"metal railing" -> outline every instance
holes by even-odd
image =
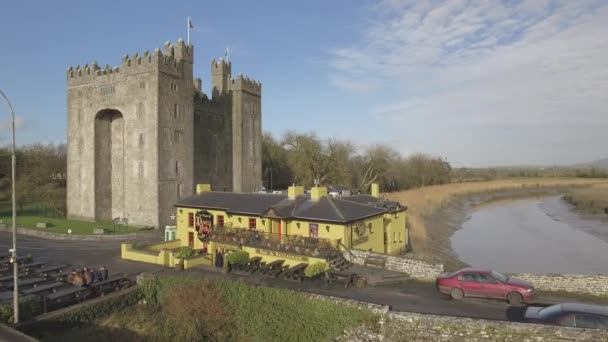
[[[339,240],[333,240],[320,238],[316,238],[270,233],[256,230],[222,227],[214,227],[209,240],[221,243],[236,244],[245,246],[262,248],[277,251],[315,257],[325,257],[338,250],[338,246]]]

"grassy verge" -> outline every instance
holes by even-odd
[[[43,336],[48,341],[149,341],[329,341],[341,334],[346,328],[359,325],[377,326],[379,317],[368,311],[342,304],[312,299],[301,293],[263,287],[253,287],[241,282],[227,281],[208,282],[202,278],[180,277],[151,277],[141,289],[140,296],[146,300],[146,305],[133,305],[100,318],[93,322],[86,318],[79,329],[69,328],[54,332],[53,336]]]
[[[564,199],[573,205],[579,210],[594,214],[608,214],[608,184],[597,184],[588,188],[576,189],[569,194],[564,196]]]
[[[450,229],[435,232],[431,231],[427,222],[442,208],[455,199],[471,196],[507,193],[517,196],[528,194],[533,195],[552,190],[563,190],[564,192],[581,187],[586,187],[597,184],[608,185],[608,181],[604,179],[558,178],[523,178],[481,182],[457,183],[419,188],[406,191],[384,194],[387,198],[398,201],[408,206],[408,226],[410,230],[410,237],[415,254],[418,254],[421,258],[432,257],[437,240],[448,240],[448,245],[442,244],[436,248],[442,249],[449,248]],[[454,220],[454,216],[447,219]]]
[[[68,229],[70,229],[72,234],[93,234],[93,230],[96,228],[104,228],[110,233],[127,233],[139,231],[142,228],[134,227],[129,227],[121,225],[115,225],[111,222],[93,222],[73,220],[57,217],[35,216],[18,216],[16,222],[17,227],[26,228],[47,232],[68,234]],[[2,217],[2,223],[7,224],[9,227],[12,223],[12,217]],[[36,224],[42,222],[47,223],[47,228],[36,228]]]

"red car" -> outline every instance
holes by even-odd
[[[534,288],[532,284],[523,280],[507,276],[491,270],[476,268],[466,268],[455,272],[441,274],[437,279],[436,284],[439,292],[448,295],[452,298],[458,300],[464,297],[477,297],[507,300],[511,305],[518,305],[532,301],[534,298]]]

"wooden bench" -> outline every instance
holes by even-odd
[[[27,274],[30,274],[35,271],[45,267],[45,266],[49,263],[45,261],[43,262],[35,262],[27,264],[19,265],[19,269]]]
[[[56,291],[56,289],[65,285],[65,283],[61,282],[54,282],[52,283],[46,284],[38,286],[22,291],[24,295],[34,294],[43,295],[51,293]]]
[[[69,271],[64,271],[62,272],[45,274],[41,275],[46,279],[49,280],[62,281],[66,282],[67,278],[71,272]]]
[[[261,257],[256,256],[243,261],[233,266],[233,270],[240,271],[248,272],[250,274],[254,273],[257,270],[261,267],[261,263],[262,259]]]
[[[304,272],[308,265],[308,264],[304,263],[300,263],[285,270],[283,272],[284,279],[297,282],[302,283],[305,277],[305,273]]]
[[[0,267],[7,267],[11,269],[12,271],[12,264],[10,261],[10,257],[9,259],[3,260],[0,261]],[[20,266],[21,265],[28,260],[32,259],[30,258],[32,257],[24,256],[20,256],[22,257],[17,257],[17,262]]]
[[[9,259],[12,254],[13,253],[4,253],[0,254],[0,260]]]
[[[264,265],[260,268],[260,273],[264,274],[265,275],[270,275],[276,277],[283,270],[283,266],[284,260],[277,260]]]
[[[325,274],[325,286],[329,286],[336,281],[344,283],[344,287],[347,288],[353,284],[356,274],[352,272],[345,272],[329,270]]]
[[[373,266],[383,268],[385,268],[386,260],[386,258],[385,257],[381,257],[369,256],[365,258],[364,265],[367,266]]]
[[[12,300],[13,298],[13,291],[2,291],[4,292],[0,292],[0,301],[3,302],[8,302]]]

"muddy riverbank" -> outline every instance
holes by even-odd
[[[450,201],[433,212],[422,217],[426,230],[426,238],[423,246],[412,245],[414,252],[413,256],[430,261],[443,263],[448,271],[460,268],[469,265],[458,258],[451,245],[451,239],[453,235],[470,217],[475,208],[485,203],[503,200],[510,200],[534,197],[559,196],[570,193],[573,187],[558,187],[528,187],[516,189],[507,189],[475,194],[466,194],[454,196]]]

